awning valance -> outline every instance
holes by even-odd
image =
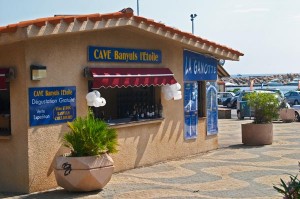
[[[124,87],[155,86],[159,86],[169,84],[173,84],[177,83],[172,72],[167,68],[89,68],[89,70],[93,79],[92,89],[105,88],[111,87],[112,88],[119,87],[117,88]]]
[[[7,88],[6,78],[9,72],[9,68],[0,68],[0,90],[6,90]]]

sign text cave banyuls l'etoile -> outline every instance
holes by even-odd
[[[162,62],[162,55],[160,50],[139,49],[121,48],[100,47],[94,46],[88,46],[88,61],[95,62],[113,62],[134,63],[151,63],[158,64]]]
[[[30,126],[34,126],[51,124],[64,123],[69,121],[73,121],[76,117],[76,86],[69,86],[67,87],[41,87],[29,88],[29,106]]]

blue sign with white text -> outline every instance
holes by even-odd
[[[186,140],[190,139],[194,139],[197,138],[198,132],[197,127],[198,129],[198,83],[196,82],[185,82],[184,85],[184,121],[185,119],[184,128],[184,136]]]
[[[218,110],[217,95],[216,82],[207,82],[206,89],[206,98],[207,122],[207,135],[213,135],[218,133]]]
[[[158,64],[162,62],[162,54],[160,50],[152,50],[146,49],[148,50],[141,49],[119,48],[102,47],[92,46],[88,46],[88,61],[97,62],[114,62],[135,63],[149,63]]]
[[[41,87],[29,88],[29,106],[30,126],[34,126],[51,124],[64,123],[69,121],[73,121],[76,117],[76,86],[70,86],[68,87]]]
[[[204,56],[204,55],[185,50],[184,50],[183,54],[184,58],[184,81],[192,81],[213,80],[217,80],[217,60],[211,57]]]

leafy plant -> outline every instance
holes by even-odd
[[[258,124],[271,123],[273,119],[278,118],[279,104],[278,98],[277,98],[275,94],[271,93],[252,92],[252,93],[247,94],[245,97],[248,102],[249,105],[254,112],[254,122],[252,123]]]
[[[117,134],[116,130],[111,128],[103,121],[99,119],[95,118],[93,113],[90,109],[86,117],[78,117],[72,122],[68,122],[68,126],[71,130],[65,134],[62,140],[65,146],[71,149],[71,156],[75,157],[90,156],[99,155],[105,153],[113,153],[117,152]]]
[[[240,92],[242,90],[239,88],[235,88],[232,90],[227,90],[227,92],[232,92],[236,94]]]
[[[299,199],[300,197],[300,182],[297,176],[291,175],[289,175],[290,179],[288,182],[285,182],[281,179],[280,178],[281,183],[279,186],[275,186],[275,184],[273,187],[277,192],[283,195],[285,199]],[[298,166],[300,166],[300,163],[298,163]]]

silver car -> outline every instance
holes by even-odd
[[[295,110],[295,121],[296,121],[300,122],[300,105],[295,105],[291,107]]]
[[[218,97],[218,104],[220,105],[224,104],[222,103],[229,98],[233,97],[236,95],[232,92],[218,92],[217,99]]]
[[[286,93],[285,92],[284,96],[287,102],[292,106],[292,105],[296,105],[300,104],[300,91],[290,91]]]

